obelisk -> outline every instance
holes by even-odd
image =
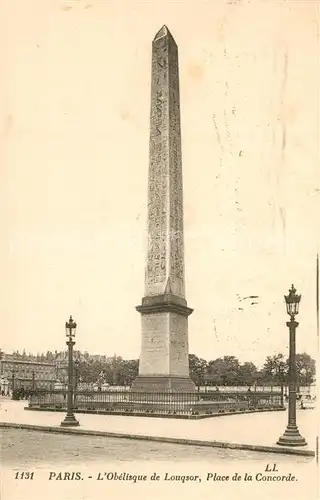
[[[175,41],[167,27],[163,26],[154,38],[152,45],[152,67],[149,160],[148,191],[148,247],[145,280],[145,294],[140,305],[136,309],[141,313],[142,333],[142,342],[138,376],[132,384],[132,390],[147,391],[176,391],[181,392],[194,391],[195,387],[189,375],[188,316],[194,311],[188,307],[185,296],[184,247],[183,218],[183,191],[181,149],[180,108],[178,58],[178,49]]]

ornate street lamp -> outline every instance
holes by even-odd
[[[32,374],[32,389],[34,392],[35,388],[35,372],[33,369]]]
[[[66,331],[68,351],[68,388],[67,409],[67,413],[65,419],[61,422],[61,426],[78,426],[79,424],[74,415],[73,410],[73,347],[75,343],[74,339],[77,326],[71,315],[69,321],[65,324]]]
[[[288,423],[285,432],[279,439],[277,443],[278,445],[291,446],[303,446],[307,444],[306,440],[300,435],[296,422],[296,385],[297,381],[296,362],[296,342],[295,335],[297,326],[298,327],[299,323],[295,321],[295,316],[298,314],[301,295],[296,294],[296,290],[293,284],[288,295],[284,297],[286,304],[287,312],[291,319],[286,324],[289,329],[289,395],[288,418]]]

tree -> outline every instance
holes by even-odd
[[[258,371],[256,366],[251,362],[246,362],[241,365],[240,365],[238,373],[238,385],[246,385],[250,386],[254,384],[257,380],[258,376]]]
[[[103,370],[103,368],[100,363],[92,361],[81,360],[79,365],[78,372],[78,373],[81,378],[82,382],[89,383],[93,383],[97,381],[99,377],[99,375]]]
[[[314,382],[315,378],[316,368],[316,364],[315,360],[311,358],[311,356],[306,353],[296,354],[296,357],[297,379],[300,386],[309,386]]]
[[[232,356],[224,356],[223,358],[219,358],[208,363],[208,373],[210,377],[212,383],[218,385],[238,385],[239,373],[240,366],[239,361],[236,357]]]
[[[54,355],[51,351],[47,351],[45,356],[45,360],[49,362],[50,362],[54,361],[55,357]]]
[[[196,385],[199,386],[204,385],[205,381],[205,376],[207,372],[207,361],[201,358],[199,358],[195,355],[193,354],[189,354],[189,366],[190,376]]]
[[[90,355],[80,357],[79,373],[83,382],[92,383],[98,382],[99,383],[107,383],[111,385],[130,385],[138,374],[139,364],[139,360],[125,360],[119,356],[108,357],[104,356],[99,357],[99,359],[93,359]]]
[[[136,377],[137,377],[139,369],[139,360],[122,360],[118,376],[118,383],[121,385],[131,385],[131,384]]]
[[[288,362],[282,353],[277,354],[272,356],[267,357],[262,370],[264,382],[277,385],[282,385],[287,382],[288,370]]]

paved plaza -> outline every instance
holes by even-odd
[[[259,492],[259,500],[290,498],[296,500],[317,499],[316,462],[312,456],[289,455],[282,449],[280,454],[274,454],[275,443],[285,428],[287,412],[274,412],[254,414],[225,416],[200,420],[191,420],[103,415],[77,414],[81,427],[71,429],[61,428],[60,423],[65,413],[55,412],[25,411],[26,401],[3,400],[1,405],[2,471],[4,483],[3,496],[11,500],[33,500],[45,494],[46,500],[79,500],[104,499],[111,494],[115,498],[129,497],[133,500],[150,497],[156,500],[183,496],[185,500],[197,498],[240,498],[248,496],[248,491]],[[279,474],[294,474],[296,481],[254,483],[250,486],[248,482],[223,482],[207,480],[208,473],[232,476],[236,471],[243,478],[247,472],[254,477],[265,473],[266,465],[276,463]],[[298,422],[302,433],[308,440],[307,451],[313,448],[316,416],[314,411],[298,411]],[[141,475],[151,476],[155,472],[160,476],[160,482],[149,481],[140,482],[109,480],[97,480],[101,473]],[[82,481],[47,481],[50,474],[58,476],[76,471],[81,475]],[[34,471],[34,480],[27,483],[15,480],[16,471]],[[198,482],[186,482],[166,480],[167,475],[175,477],[196,476],[201,478]],[[218,446],[216,441],[224,442],[226,446]]]
[[[2,462],[8,467],[17,467],[21,469],[54,467],[58,464],[68,464],[68,466],[77,467],[84,463],[92,465],[130,463],[136,462],[139,456],[139,463],[171,461],[182,463],[181,464],[224,461],[232,462],[237,461],[274,462],[274,454],[268,453],[258,453],[254,451],[233,449],[216,448],[205,446],[194,446],[161,442],[140,441],[126,438],[122,439],[102,436],[74,435],[69,435],[21,429],[3,428],[1,432]],[[313,461],[313,457],[284,455],[276,456],[277,464],[307,464]]]
[[[297,410],[297,420],[300,432],[306,438],[308,445],[300,448],[289,448],[277,446],[276,442],[283,433],[287,423],[287,412],[268,412],[248,414],[231,415],[195,420],[104,415],[76,414],[80,424],[79,428],[65,429],[60,429],[60,423],[65,413],[57,412],[26,411],[27,401],[21,401],[1,400],[1,424],[9,426],[20,426],[31,429],[36,428],[45,430],[51,427],[51,431],[94,434],[103,434],[110,437],[122,437],[155,440],[166,442],[177,442],[188,444],[222,447],[270,452],[307,454],[311,455],[315,453],[317,429],[315,410]]]

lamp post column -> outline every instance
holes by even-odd
[[[280,391],[281,389],[280,404],[283,409],[284,407],[284,391],[283,380],[281,383]]]
[[[16,373],[12,372],[12,399],[13,399],[15,387],[15,374]]]
[[[296,291],[293,286],[289,293],[289,296],[285,297],[288,308],[288,312],[290,315],[290,320],[286,324],[289,329],[289,394],[288,417],[288,423],[285,432],[279,439],[277,443],[278,445],[289,446],[303,446],[307,444],[305,438],[301,436],[296,423],[296,385],[297,381],[296,370],[296,328],[298,327],[299,323],[295,321],[295,316],[298,312],[297,305],[300,301],[300,297],[295,294]],[[294,304],[295,308],[292,308]]]
[[[280,366],[279,371],[280,390],[280,404],[283,409],[284,407],[284,366]]]
[[[67,413],[65,419],[61,422],[61,426],[78,426],[79,424],[74,415],[73,410],[73,389],[74,391],[73,384],[73,346],[76,344],[72,338],[75,333],[74,333],[76,326],[71,317],[70,318],[69,323],[66,323],[66,329],[68,334],[69,332],[69,337],[66,343],[68,347],[68,383],[67,406]]]
[[[74,408],[76,405],[76,395],[78,387],[79,371],[79,367],[80,363],[79,359],[76,359],[74,363],[75,372],[74,375]]]
[[[295,321],[293,317],[289,322],[285,323],[289,329],[289,400],[288,423],[288,427],[293,429],[297,429],[296,420],[296,365],[295,361],[296,351],[296,329],[298,326],[298,322]]]

